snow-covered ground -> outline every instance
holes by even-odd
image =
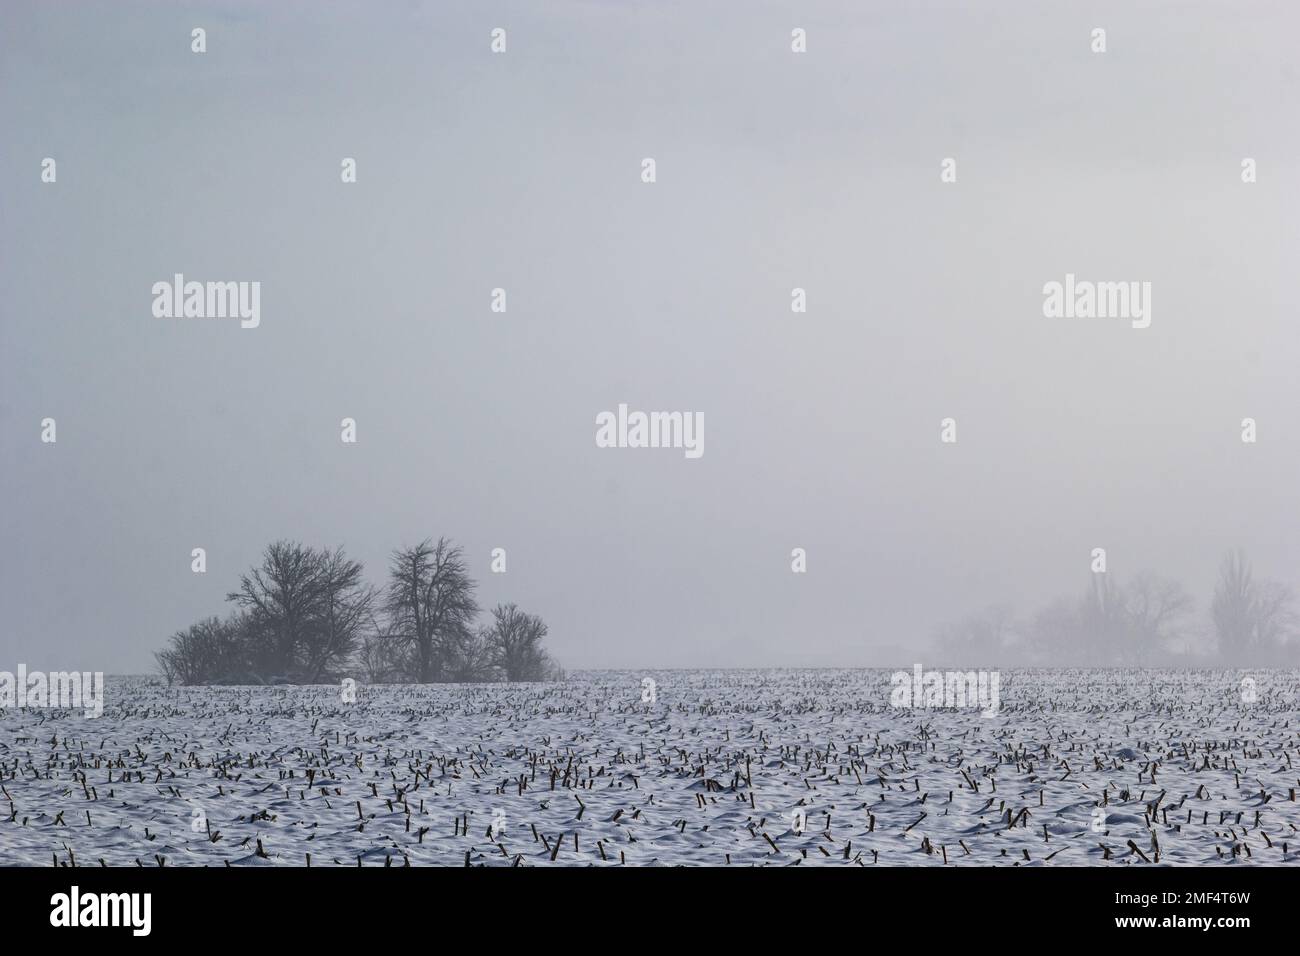
[[[989,718],[975,709],[929,711],[890,707],[890,670],[583,672],[551,685],[359,686],[356,703],[344,703],[338,686],[170,689],[152,678],[109,678],[103,717],[88,720],[79,710],[0,711],[0,860],[7,864],[146,865],[465,865],[1002,865],[1295,864],[1300,856],[1300,671],[1002,671],[1001,711]]]

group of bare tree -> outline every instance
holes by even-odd
[[[937,650],[951,660],[1066,666],[1191,666],[1213,664],[1233,667],[1293,666],[1300,661],[1300,637],[1294,592],[1281,582],[1257,579],[1244,553],[1235,550],[1224,558],[1207,615],[1197,616],[1193,599],[1178,583],[1144,571],[1124,583],[1109,573],[1093,574],[1082,596],[1057,599],[1027,619],[1018,619],[1008,607],[999,605],[938,630],[935,642]]]
[[[227,619],[209,618],[173,635],[167,647],[154,655],[166,680],[181,684],[320,683],[355,674],[374,682],[442,682],[529,681],[555,679],[563,675],[542,647],[548,626],[538,617],[509,604],[494,608],[488,625],[476,624],[481,610],[475,598],[476,583],[469,575],[462,550],[444,538],[393,551],[386,587],[378,588],[365,582],[361,563],[347,557],[342,549],[318,549],[282,540],[267,547],[261,564],[240,577],[239,588],[226,596],[235,609]]]

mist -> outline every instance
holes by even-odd
[[[546,618],[549,651],[565,668],[890,665],[932,653],[947,628],[996,604],[1023,618],[1092,586],[1096,548],[1118,582],[1149,572],[1178,583],[1194,601],[1183,623],[1191,647],[1209,646],[1211,600],[1225,553],[1243,548],[1259,577],[1300,586],[1294,498],[1300,479],[1294,291],[1300,133],[1277,119],[1298,99],[1293,5],[1129,4],[915,3],[847,18],[857,4],[699,4],[546,3],[332,4],[51,4],[7,3],[0,32],[0,302],[0,519],[4,665],[139,674],[171,632],[231,608],[225,596],[274,539],[345,548],[379,582],[393,550],[445,535],[463,548],[483,606],[512,601]],[[155,315],[153,286],[179,275],[198,282],[259,283],[259,321]],[[1045,315],[1045,286],[1067,279],[1150,284],[1145,327],[1123,315]],[[599,442],[599,421],[621,407],[702,422],[702,451]],[[807,30],[807,53],[791,52],[792,29]],[[191,52],[193,28],[206,30],[206,52]]]

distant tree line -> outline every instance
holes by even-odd
[[[260,564],[241,576],[238,589],[226,595],[234,608],[229,617],[210,617],[174,634],[165,648],[154,655],[169,684],[331,683],[347,676],[363,676],[371,682],[466,682],[551,680],[564,676],[542,646],[548,628],[541,618],[509,604],[494,607],[489,623],[477,624],[481,612],[461,548],[442,538],[392,552],[386,585],[380,588],[365,582],[362,563],[349,558],[342,549],[319,549],[284,540],[267,546]]]
[[[1065,666],[1220,666],[1236,668],[1296,665],[1300,660],[1300,635],[1294,591],[1281,582],[1257,578],[1245,554],[1240,550],[1227,553],[1220,566],[1216,587],[1206,614],[1197,615],[1194,601],[1178,583],[1145,571],[1123,582],[1108,572],[1093,574],[1081,596],[1059,598],[1026,618],[1018,618],[1009,607],[999,605],[940,628],[933,641],[938,652],[951,661],[991,661],[1010,664]]]

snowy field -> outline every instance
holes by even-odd
[[[976,709],[918,710],[890,707],[890,670],[736,671],[586,672],[554,685],[360,686],[355,703],[343,703],[338,686],[170,689],[154,678],[109,678],[102,718],[58,710],[0,711],[0,861],[13,865],[521,865],[835,865],[839,866],[1102,865],[1295,865],[1300,855],[1300,671],[1003,671],[1000,712],[990,718]]]

